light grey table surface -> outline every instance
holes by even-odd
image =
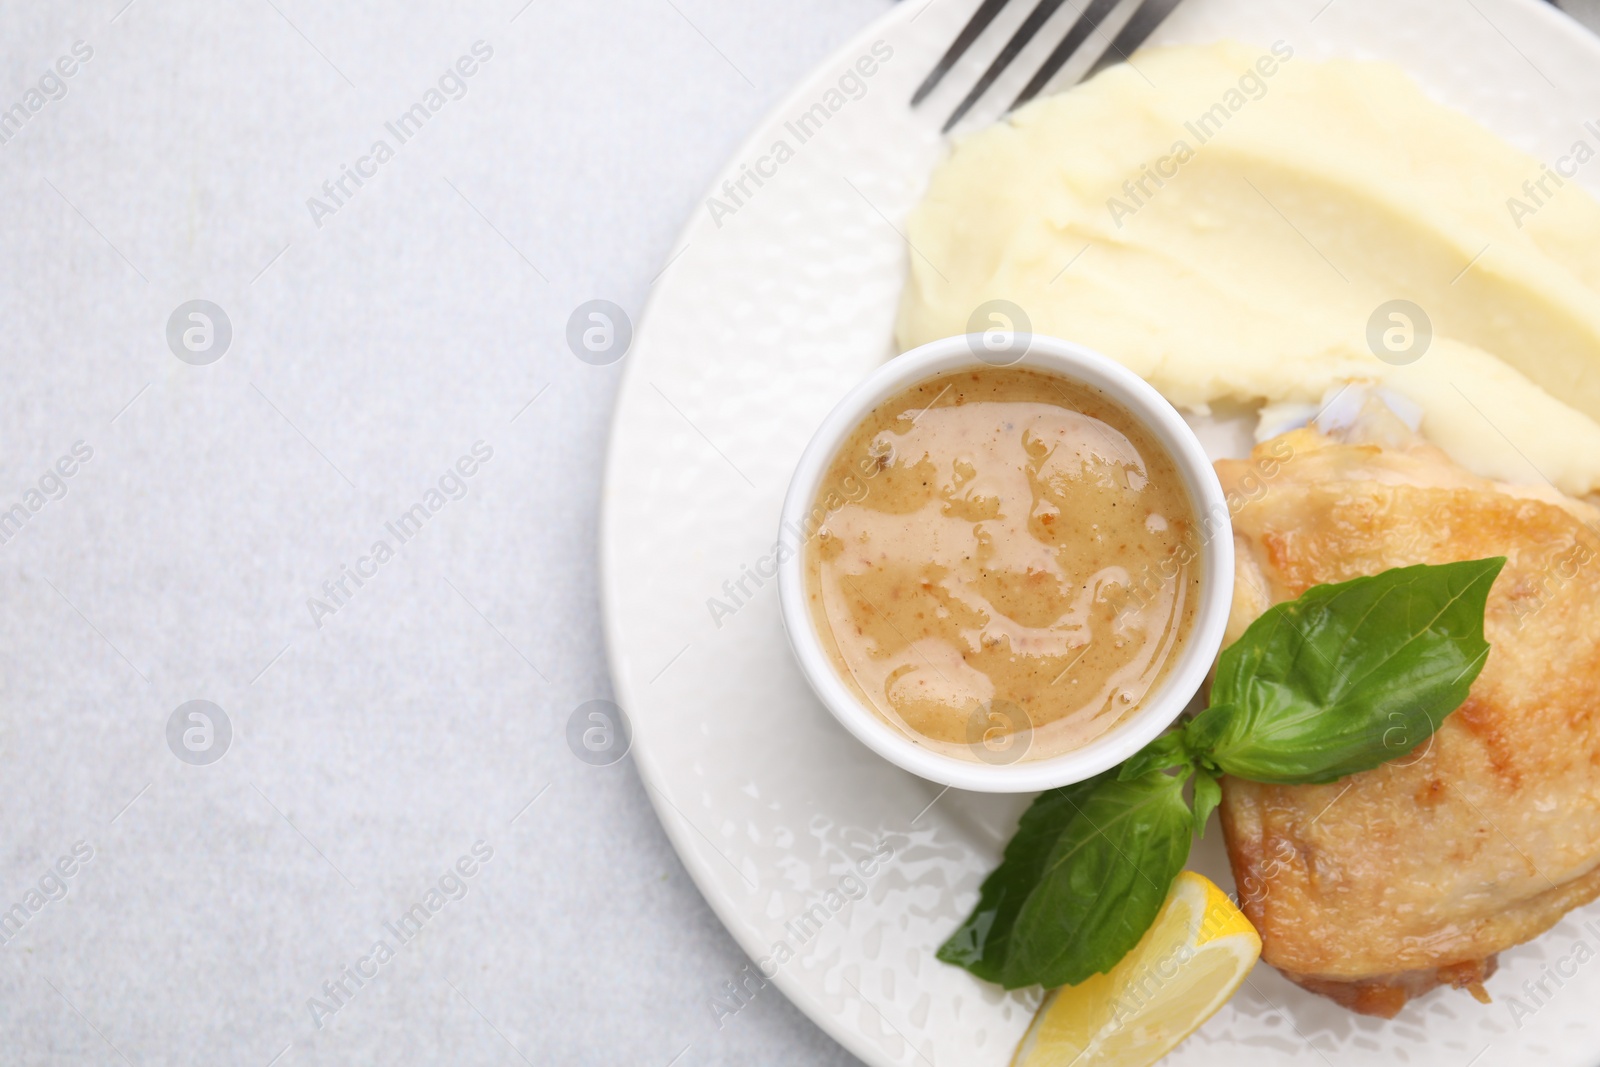
[[[852,1060],[771,988],[719,1029],[707,1002],[745,961],[673,854],[631,762],[589,767],[569,752],[564,729],[577,705],[610,695],[596,587],[597,502],[610,405],[622,366],[580,363],[564,341],[568,316],[585,300],[608,298],[635,314],[709,180],[764,111],[830,50],[889,5],[883,0],[735,4],[724,0],[550,0],[449,3],[156,0],[12,3],[0,8],[0,315],[0,1063],[9,1064],[836,1064]],[[403,140],[386,126],[420,103],[427,120]],[[396,923],[417,903],[427,921],[406,941]]]

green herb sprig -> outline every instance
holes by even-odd
[[[1410,752],[1464,701],[1490,650],[1482,632],[1487,596],[1506,559],[1496,558],[1434,566],[1412,566],[1309,590],[1296,600],[1270,607],[1220,657],[1208,708],[1116,768],[1095,778],[1041,794],[1024,815],[999,867],[985,879],[974,911],[937,952],[939,958],[1007,988],[1073,985],[1115,966],[1149,929],[1188,856],[1192,833],[1200,833],[1221,798],[1221,775],[1274,784],[1321,784],[1371,768]],[[1184,800],[1184,786],[1193,777],[1193,806]]]

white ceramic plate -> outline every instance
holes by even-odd
[[[933,950],[972,905],[1026,799],[940,791],[879,759],[843,730],[816,700],[789,655],[770,569],[783,493],[808,437],[844,391],[891,355],[891,325],[909,254],[898,231],[947,147],[936,126],[993,50],[967,60],[918,114],[905,108],[911,91],[971,11],[972,0],[907,0],[826,62],[749,139],[688,225],[640,323],[619,398],[608,458],[601,537],[607,634],[618,699],[633,719],[635,761],[683,862],[727,927],[791,1000],[868,1064],[1005,1065],[1032,1013],[1034,997],[1002,992],[934,959]],[[1600,43],[1537,0],[1186,0],[1152,43],[1287,39],[1305,57],[1353,56],[1397,61],[1433,93],[1539,158],[1556,159],[1584,134],[1584,103],[1600,99]],[[1426,1067],[1535,1062],[1553,1067],[1593,1067],[1600,1054],[1600,908],[1587,908],[1533,943],[1503,954],[1487,1007],[1448,989],[1428,996],[1391,1023],[1358,1016],[1302,992],[1263,965],[1224,1010],[1169,1058],[1170,1064],[1250,1067],[1318,1056],[1333,1066],[1404,1063]],[[1196,849],[1193,866],[1231,888],[1216,832]],[[1004,100],[1060,33],[1038,40],[991,96]],[[1536,1004],[1522,988],[1548,967],[1575,972]],[[840,80],[865,56],[871,77]]]

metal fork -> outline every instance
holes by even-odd
[[[1131,4],[1136,8],[1113,40],[1101,50],[1096,61],[1084,76],[1126,59],[1164,20],[1181,0],[1090,0],[1061,40],[1009,107],[1007,112],[1034,98],[1069,60],[1081,51],[1092,34],[1104,38],[1098,28],[1122,2]],[[1040,0],[941,128],[947,133],[987,91],[1057,10],[1065,0]],[[912,108],[921,103],[994,20],[1010,0],[984,0],[912,97]]]

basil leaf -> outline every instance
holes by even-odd
[[[1487,596],[1505,557],[1435,566],[1411,566],[1338,584],[1313,587],[1296,600],[1271,607],[1221,656],[1212,693],[1214,704],[1185,727],[1188,743],[1202,760],[1241,778],[1272,784],[1327,783],[1403,755],[1430,736],[1444,717],[1461,705],[1490,651],[1482,628]]]
[[[1187,722],[1183,728],[1186,746],[1199,765],[1213,771],[1217,769],[1211,754],[1221,740],[1234,714],[1232,706],[1212,702],[1206,709]]]
[[[1161,735],[1123,763],[1118,774],[1119,780],[1126,781],[1141,777],[1150,771],[1190,766],[1192,761],[1184,731],[1180,730]]]
[[[999,983],[1010,989],[1036,984],[1049,988],[1081,982],[1092,975],[1110,970],[1136,945],[1157,916],[1172,883],[1186,862],[1191,842],[1191,814],[1183,798],[1183,778],[1152,772],[1131,781],[1119,781],[1108,773],[1092,781],[1092,789],[1068,793],[1057,840],[1014,920]]]
[[[1006,847],[1002,862],[983,882],[978,903],[963,924],[944,943],[936,954],[940,960],[965,968],[978,977],[997,983],[1001,981],[1014,924],[1028,895],[1037,887],[1050,855],[1079,808],[1104,778],[1112,773],[1040,794],[1021,818],[1018,829]]]
[[[1206,825],[1211,813],[1220,804],[1221,792],[1219,780],[1206,770],[1200,770],[1194,780],[1193,802],[1194,806],[1193,821],[1194,832],[1203,839]]]

